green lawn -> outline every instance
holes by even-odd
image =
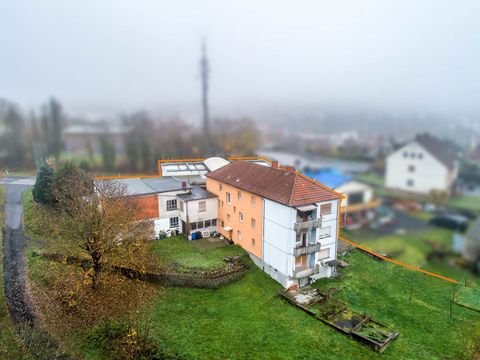
[[[19,338],[9,316],[5,296],[4,298],[3,275],[3,265],[0,268],[0,340],[0,359],[31,359],[31,357]],[[0,222],[3,228],[3,216],[4,194],[4,187],[0,185]],[[0,248],[3,248],[3,235],[0,231]]]
[[[370,173],[372,172],[368,173],[361,174],[357,176],[358,180],[359,180],[370,185],[377,187],[384,187],[384,183],[385,181],[384,177],[376,173]]]
[[[213,249],[205,250],[200,249],[190,242],[182,235],[179,235],[174,237],[152,241],[152,251],[159,260],[161,265],[166,266],[176,265],[181,269],[211,269],[221,267],[225,265],[223,258],[228,256],[243,254],[245,253],[239,246],[227,245]]]
[[[480,315],[455,307],[453,320],[449,321],[449,301],[453,288],[451,284],[383,262],[376,261],[356,251],[344,259],[351,264],[342,280],[322,280],[315,285],[323,288],[336,287],[343,290],[336,295],[356,311],[368,313],[401,333],[400,337],[381,355],[345,336],[283,301],[277,295],[282,287],[255,267],[239,282],[218,290],[209,290],[170,288],[155,301],[153,313],[149,313],[155,325],[153,336],[168,348],[193,359],[403,359],[459,359],[465,342],[474,326],[480,319]],[[407,300],[413,287],[412,303]]]
[[[480,211],[480,196],[469,196],[463,195],[465,196],[455,197],[457,198],[452,198],[448,201],[447,205],[452,207],[465,210],[469,210]]]

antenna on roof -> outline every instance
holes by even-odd
[[[209,61],[207,56],[207,52],[206,41],[203,37],[201,44],[201,49],[200,70],[202,82],[202,111],[203,131],[205,140],[207,144],[207,151],[208,155],[212,155],[212,147],[210,131],[209,107],[208,100],[209,80],[210,70]]]

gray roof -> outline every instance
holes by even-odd
[[[466,235],[469,239],[478,241],[479,243],[480,241],[480,217],[479,217],[471,224]]]
[[[147,195],[179,190],[183,189],[182,188],[182,182],[172,177],[158,177],[154,178],[132,178],[124,179],[102,180],[99,181],[112,181],[117,183],[125,187],[126,195],[129,196]],[[186,188],[189,188],[188,184]]]
[[[455,167],[456,155],[448,143],[442,141],[437,138],[425,133],[426,134],[417,135],[415,139],[420,145],[432,155],[449,169],[453,169]]]
[[[177,195],[179,198],[187,202],[189,201],[206,199],[210,198],[214,198],[217,196],[212,193],[209,192],[203,188],[199,186],[193,186],[190,193],[182,194]]]
[[[182,189],[182,181],[178,180],[173,177],[168,177],[165,176],[161,177],[151,178],[147,178],[141,179],[144,183],[154,190],[154,192],[159,193],[173,191]],[[187,189],[189,186],[187,183]]]
[[[116,179],[112,181],[125,187],[126,195],[132,196],[133,195],[143,195],[154,194],[156,193],[154,189],[147,185],[139,178],[130,178],[128,179]]]

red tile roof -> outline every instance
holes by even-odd
[[[210,178],[236,187],[288,206],[298,206],[342,198],[340,194],[309,178],[297,172],[291,172],[260,165],[245,161],[236,161],[205,175]]]

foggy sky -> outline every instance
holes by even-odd
[[[217,106],[247,107],[256,104],[312,104],[327,103],[395,108],[408,108],[438,111],[479,112],[480,98],[480,4],[479,0],[445,1],[436,0],[290,1],[273,0],[239,1],[84,0],[80,1],[50,0],[0,1],[0,97],[11,99],[25,106],[36,106],[53,94],[70,108],[78,110],[104,107],[120,111],[139,108],[156,109],[177,104],[198,104],[200,88],[198,66],[201,37],[206,36],[212,69],[211,102]]]

